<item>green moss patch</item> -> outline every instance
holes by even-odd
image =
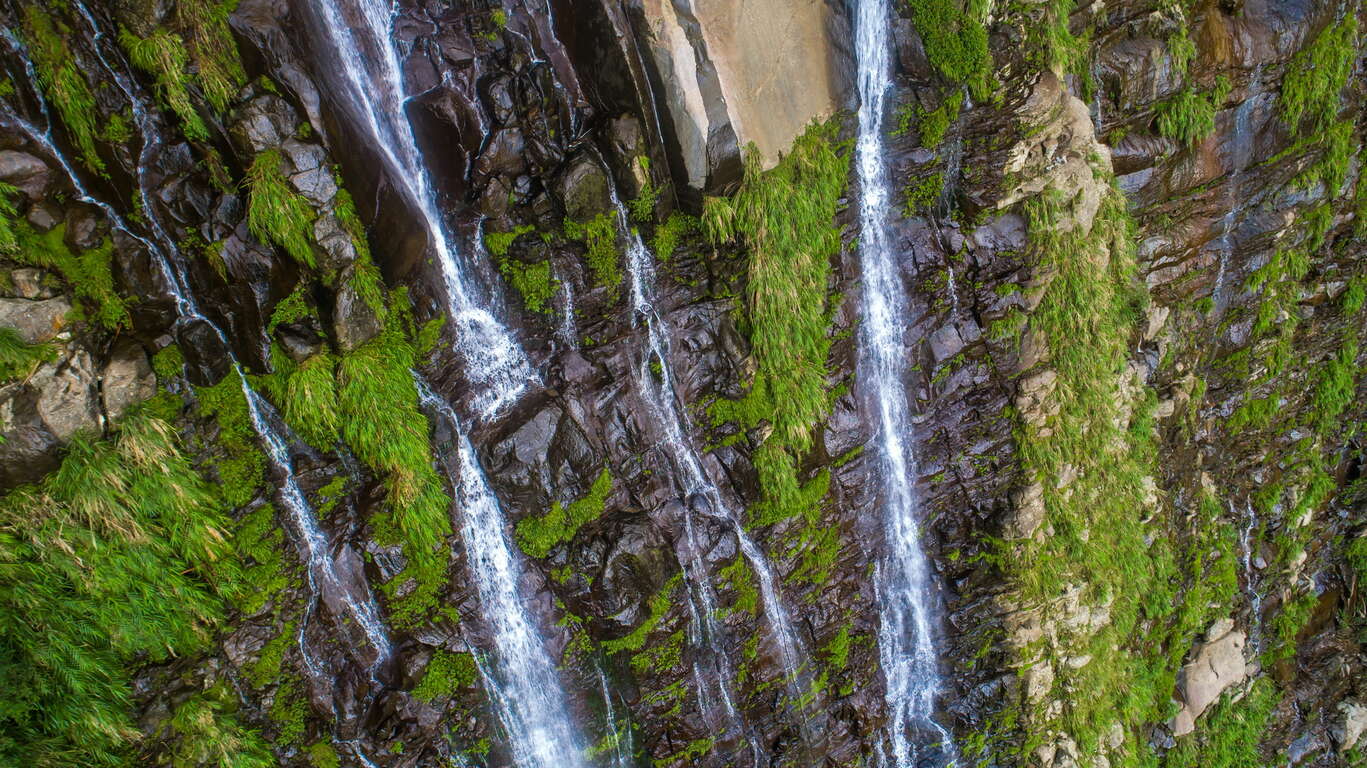
[[[600,517],[604,511],[607,498],[612,491],[612,475],[605,467],[597,477],[586,496],[563,507],[558,501],[553,502],[551,510],[540,516],[524,518],[516,526],[517,541],[524,553],[535,558],[545,558],[555,546],[571,541],[582,526]]]

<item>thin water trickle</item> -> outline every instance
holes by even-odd
[[[604,706],[605,734],[611,745],[611,756],[609,762],[610,768],[629,768],[631,764],[630,759],[635,750],[632,731],[630,727],[623,731],[620,725],[606,671],[600,663],[597,669]]]
[[[452,480],[469,564],[485,619],[491,631],[494,648],[492,664],[481,664],[488,692],[508,737],[515,765],[531,768],[571,768],[584,765],[582,755],[553,660],[544,646],[522,596],[520,564],[507,533],[501,507],[487,481],[473,447],[454,410],[415,374],[415,380],[422,403],[446,421],[457,441]]]
[[[178,312],[177,325],[192,321],[203,323],[214,332],[226,351],[234,373],[239,379],[254,430],[260,438],[275,474],[280,477],[280,499],[297,534],[295,538],[306,563],[311,596],[342,607],[362,630],[375,655],[366,665],[371,674],[391,655],[391,646],[378,609],[366,588],[364,600],[356,598],[339,577],[325,535],[318,526],[316,516],[298,484],[289,455],[288,443],[266,415],[267,405],[252,388],[222,330],[201,313],[181,269],[181,257],[173,241],[165,237],[153,207],[145,206],[145,216],[165,247],[136,233],[109,203],[95,198],[81,180],[74,167],[50,136],[51,115],[41,92],[33,92],[49,128],[41,131],[5,106],[5,115],[60,165],[82,201],[102,209],[112,226],[140,242],[152,256],[175,299]],[[145,143],[137,170],[142,198],[146,200],[144,164],[152,143],[159,135],[140,92],[110,64],[101,51],[99,58],[129,99]],[[31,63],[21,43],[5,29],[4,38],[31,70]],[[93,16],[79,1],[76,6],[99,40],[102,36]],[[312,662],[300,631],[300,648],[307,664]]]
[[[1222,219],[1221,235],[1219,239],[1220,254],[1215,285],[1212,291],[1212,301],[1216,316],[1221,316],[1227,305],[1226,286],[1229,263],[1233,253],[1232,232],[1238,218],[1247,205],[1241,196],[1242,188],[1242,175],[1251,161],[1253,149],[1251,145],[1250,128],[1251,113],[1261,95],[1261,64],[1251,75],[1248,92],[1236,111],[1235,115],[1230,176],[1226,184],[1225,204],[1226,212]]]
[[[958,754],[950,732],[935,719],[942,686],[933,628],[933,587],[926,558],[920,548],[919,506],[914,485],[913,428],[906,382],[908,351],[903,341],[909,311],[897,256],[889,237],[890,193],[884,150],[884,120],[887,94],[891,84],[889,0],[858,0],[854,14],[860,102],[856,157],[860,186],[860,256],[864,284],[859,375],[875,408],[876,442],[886,542],[875,572],[875,585],[880,607],[879,651],[886,684],[888,760],[897,768],[954,763]],[[911,738],[912,734],[933,735],[936,744]]]
[[[440,265],[447,293],[449,315],[456,331],[456,349],[466,360],[466,371],[480,386],[473,407],[484,418],[492,415],[514,402],[536,378],[522,350],[507,329],[479,298],[482,290],[468,279],[454,239],[445,225],[439,204],[439,194],[422,156],[405,109],[407,95],[402,72],[402,55],[392,34],[394,7],[383,0],[355,0],[348,16],[341,0],[314,0],[322,25],[336,52],[336,61],[347,93],[341,94],[372,140],[372,146],[379,151],[391,177],[417,211]]]
[[[780,654],[791,695],[796,702],[807,694],[805,654],[779,595],[777,579],[765,555],[745,529],[715,483],[709,477],[698,454],[685,435],[686,420],[675,389],[667,328],[655,308],[655,261],[638,234],[630,228],[626,210],[614,194],[619,229],[627,241],[627,258],[634,327],[645,327],[649,349],[637,368],[636,378],[651,414],[664,431],[663,447],[676,469],[689,503],[685,504],[684,523],[691,560],[684,569],[697,604],[693,612],[694,626],[705,627],[705,639],[720,637],[714,621],[715,597],[695,533],[692,499],[704,500],[708,515],[726,525],[736,537],[741,551],[756,576],[767,621]],[[729,689],[729,674],[722,671],[726,660],[718,659],[718,687],[729,713],[735,712]]]
[[[1260,524],[1259,518],[1250,501],[1245,501],[1245,524],[1241,531],[1239,539],[1241,562],[1245,580],[1245,590],[1250,601],[1249,646],[1255,654],[1260,650],[1262,635],[1261,617],[1262,611],[1262,596],[1257,588],[1254,561],[1256,544],[1255,535]],[[1235,514],[1233,502],[1229,502],[1230,514]]]

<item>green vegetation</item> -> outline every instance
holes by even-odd
[[[451,501],[434,466],[427,419],[419,408],[418,393],[410,371],[416,365],[415,350],[408,337],[407,295],[400,291],[391,296],[389,319],[380,335],[340,359],[336,376],[341,436],[359,459],[377,471],[386,486],[389,509],[371,518],[376,539],[384,544],[402,544],[407,566],[386,588],[390,593],[411,578],[416,587],[390,608],[395,626],[414,626],[436,608],[436,594],[445,583],[447,556],[446,538],[451,532],[449,513]]]
[[[205,692],[197,694],[175,707],[171,717],[164,723],[158,735],[170,739],[170,748],[164,763],[174,768],[274,768],[277,763],[267,744],[259,735],[242,727],[236,716],[237,703],[230,688],[224,683],[218,683]]]
[[[564,232],[568,238],[582,242],[587,246],[587,261],[598,285],[611,288],[615,292],[623,281],[623,277],[617,243],[618,233],[613,217],[607,213],[603,213],[584,223],[568,218],[564,221]]]
[[[1280,698],[1272,682],[1265,677],[1259,679],[1240,700],[1228,693],[1204,716],[1204,724],[1196,733],[1186,737],[1167,755],[1163,765],[1169,768],[1257,768],[1268,764],[1260,754],[1259,746],[1266,732],[1267,723]]]
[[[523,299],[524,305],[528,311],[549,315],[553,313],[551,303],[559,285],[559,281],[553,277],[550,260],[528,263],[509,258],[499,260],[499,270]]]
[[[252,501],[265,480],[266,457],[258,445],[256,433],[251,423],[249,410],[239,377],[231,373],[215,385],[194,389],[199,407],[197,415],[219,426],[215,441],[215,458],[211,459],[211,464],[218,474],[219,492],[229,507],[243,507]]]
[[[247,173],[246,183],[249,193],[248,220],[251,233],[263,242],[273,243],[282,248],[301,265],[311,269],[316,266],[312,247],[314,212],[305,199],[291,188],[281,169],[282,159],[278,151],[271,149],[257,155]]]
[[[646,619],[629,634],[619,639],[604,641],[601,647],[605,653],[612,654],[624,651],[631,652],[638,652],[645,646],[647,638],[659,625],[672,604],[672,593],[682,584],[682,574],[677,574],[662,586],[660,590],[649,599],[648,604],[649,613]]]
[[[212,584],[231,578],[232,562],[224,534],[227,524],[211,491],[182,452],[170,424],[135,412],[104,442],[76,436],[60,468],[37,487],[23,487],[0,499],[0,572],[0,648],[0,672],[10,687],[0,714],[0,759],[11,765],[122,766],[140,733],[132,717],[130,684],[134,667],[205,649],[222,612]],[[184,752],[215,748],[213,744],[193,744],[206,735],[236,733],[231,721],[211,711],[213,722],[179,730]]]
[[[1341,21],[1324,29],[1316,38],[1293,58],[1286,70],[1279,101],[1280,108],[1293,136],[1312,135],[1328,129],[1337,119],[1340,106],[1340,94],[1347,82],[1357,55],[1357,16],[1348,12]]]
[[[710,198],[705,202],[703,230],[714,244],[740,240],[749,254],[747,317],[743,321],[755,355],[756,371],[751,389],[740,401],[720,400],[710,408],[714,427],[733,420],[745,431],[767,422],[773,429],[753,455],[764,498],[751,515],[768,523],[812,510],[816,498],[798,479],[798,462],[811,446],[813,429],[826,417],[830,403],[826,390],[827,360],[830,348],[828,290],[833,259],[840,251],[840,232],[835,223],[838,203],[846,185],[848,154],[835,145],[836,123],[810,126],[777,166],[763,173],[757,152],[748,153],[744,181],[732,199]]]
[[[313,768],[340,768],[340,758],[333,746],[325,741],[320,741],[310,746],[306,751],[310,762]]]
[[[0,327],[0,385],[12,380],[27,378],[40,363],[52,361],[55,357],[55,351],[50,344],[29,344],[13,329],[6,327]]]
[[[236,557],[241,567],[241,588],[234,590],[235,606],[245,615],[255,615],[285,589],[289,581],[284,569],[283,551],[284,543],[283,529],[276,519],[276,509],[270,504],[261,504],[243,514],[238,522],[233,537],[233,545]]]
[[[654,184],[650,172],[650,163],[648,157],[640,156],[635,159],[644,179],[639,194],[634,198],[626,203],[632,220],[639,223],[648,223],[654,218],[654,212],[663,188]]]
[[[301,280],[292,292],[275,306],[266,328],[267,334],[272,334],[279,325],[286,324],[291,324],[310,316],[313,312],[308,300],[308,284],[307,280]]]
[[[101,120],[92,91],[81,74],[81,67],[68,47],[65,40],[71,33],[64,23],[51,17],[40,4],[34,3],[24,7],[23,16],[25,36],[38,78],[38,83],[59,112],[86,165],[93,170],[103,173],[105,166],[96,149],[97,125]]]
[[[910,131],[914,122],[918,130],[921,146],[930,149],[938,147],[942,142],[950,127],[958,117],[960,104],[957,93],[947,94],[940,107],[931,111],[924,110],[919,104],[909,103],[899,108],[896,114],[897,125],[891,133],[895,136],[901,136]]]
[[[71,320],[86,320],[109,331],[129,327],[130,320],[124,299],[115,290],[113,272],[113,243],[107,237],[98,247],[83,251],[72,251],[64,241],[66,227],[63,223],[44,233],[39,233],[25,220],[9,221],[8,231],[14,235],[15,249],[6,255],[19,263],[59,273],[76,299]]]
[[[1209,136],[1215,129],[1215,114],[1219,106],[1228,95],[1228,84],[1226,80],[1215,91],[1208,93],[1199,92],[1189,86],[1156,108],[1158,134],[1190,146]]]
[[[930,209],[939,199],[944,187],[944,178],[943,173],[937,171],[929,176],[908,184],[904,191],[905,199],[903,213],[908,217],[920,215]]]
[[[507,255],[513,243],[519,238],[534,231],[534,227],[530,225],[521,225],[508,232],[484,232],[484,244],[490,254],[501,260]]]
[[[324,352],[315,355],[302,362],[289,376],[283,404],[283,414],[286,421],[305,441],[318,448],[329,449],[338,442],[341,418],[338,413],[338,392],[334,356]]]
[[[699,228],[699,221],[695,218],[682,213],[676,210],[671,212],[666,222],[657,228],[653,240],[653,251],[658,259],[662,262],[668,262],[684,238],[697,232]]]
[[[118,38],[134,66],[154,75],[158,97],[181,119],[183,131],[187,138],[196,141],[206,141],[209,137],[208,129],[192,101],[189,89],[191,75],[187,70],[189,55],[180,36],[163,29],[154,30],[147,38],[141,38],[124,28]]]
[[[995,87],[985,22],[989,4],[986,0],[905,0],[906,7],[916,28],[922,39],[927,57],[932,65],[950,81],[967,87],[975,100],[984,101],[990,98]]]
[[[164,382],[181,375],[184,369],[185,360],[182,352],[178,345],[171,344],[156,353],[152,358],[152,367],[158,378]]]
[[[421,681],[411,694],[420,701],[431,702],[437,699],[451,696],[463,689],[474,687],[478,681],[479,676],[473,654],[461,652],[455,653],[437,649],[427,665]]]
[[[516,530],[517,540],[523,552],[534,558],[545,558],[554,547],[570,541],[582,526],[600,517],[604,512],[606,501],[612,490],[612,477],[610,471],[605,467],[596,478],[587,495],[563,508],[559,501],[553,502],[551,510],[541,516],[527,517],[517,523]]]
[[[220,113],[225,111],[231,99],[247,80],[228,21],[229,16],[237,6],[237,0],[198,0],[194,2],[180,2],[175,5],[177,25],[181,30],[192,61],[197,69],[195,82],[213,109]]]

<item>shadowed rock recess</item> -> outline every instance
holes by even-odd
[[[1367,362],[1367,4],[1357,0],[163,0],[0,0],[0,765],[44,767],[302,768],[979,767],[1146,768],[1367,767],[1367,517],[1361,369]]]

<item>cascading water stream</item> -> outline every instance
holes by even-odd
[[[653,258],[638,234],[630,228],[625,208],[613,194],[619,229],[627,241],[627,256],[634,327],[645,326],[649,348],[636,371],[638,385],[654,418],[664,431],[664,447],[677,470],[687,497],[704,499],[711,516],[727,525],[734,533],[741,551],[756,575],[767,619],[782,660],[786,679],[794,700],[799,700],[806,694],[804,653],[778,592],[776,576],[763,552],[745,530],[713,481],[709,478],[697,453],[684,434],[685,423],[674,386],[669,343],[663,320],[655,310]],[[698,604],[693,615],[695,626],[701,620],[707,638],[719,637],[712,615],[715,611],[715,598],[695,533],[692,504],[685,504],[685,529],[691,560],[685,570]],[[725,680],[718,683],[728,709],[734,712]],[[651,361],[658,363],[658,371],[652,371]]]
[[[1239,536],[1241,563],[1245,580],[1245,589],[1250,601],[1249,646],[1255,654],[1260,650],[1262,630],[1262,594],[1257,590],[1254,557],[1254,551],[1257,543],[1255,537],[1260,522],[1251,502],[1245,502],[1245,524]],[[1230,512],[1234,514],[1234,505],[1230,501]]]
[[[495,647],[493,664],[482,667],[501,722],[510,738],[512,754],[516,765],[540,768],[573,768],[584,764],[554,663],[542,643],[521,595],[519,564],[505,529],[503,513],[455,411],[415,374],[415,380],[422,403],[446,421],[456,439],[455,469],[452,479],[471,571]]]
[[[624,733],[619,724],[616,709],[613,702],[613,696],[606,672],[600,663],[598,673],[604,708],[605,734],[611,745],[611,758],[608,763],[611,768],[630,768],[631,764],[630,758],[635,751],[632,730],[628,727]]]
[[[145,205],[146,217],[166,248],[136,233],[111,205],[91,194],[64,153],[57,147],[50,134],[52,119],[44,97],[35,87],[34,94],[49,129],[42,131],[6,108],[6,116],[60,165],[82,201],[103,210],[111,225],[141,243],[151,255],[174,298],[177,308],[177,326],[199,321],[211,329],[223,345],[234,374],[238,376],[252,424],[280,481],[280,499],[297,533],[296,540],[304,557],[311,596],[350,616],[361,629],[376,656],[365,665],[372,675],[393,651],[378,609],[366,588],[364,601],[356,599],[338,574],[325,533],[319,528],[316,516],[298,484],[289,454],[288,443],[268,417],[269,406],[252,388],[223,331],[201,312],[180,269],[180,254],[157,221],[154,208]],[[144,165],[150,145],[158,135],[153,119],[135,86],[111,66],[101,51],[99,59],[129,99],[145,143],[137,171],[141,198],[147,203]],[[24,62],[32,83],[38,81],[23,45],[6,28],[4,38]],[[98,38],[103,36],[87,8],[77,2],[79,10]],[[305,645],[302,625],[298,641],[306,662],[312,666],[312,659]]]
[[[344,104],[354,111],[395,182],[418,213],[439,262],[448,295],[448,311],[457,331],[457,349],[467,362],[466,371],[480,386],[473,408],[485,418],[515,401],[528,384],[536,379],[520,346],[493,313],[477,299],[482,291],[468,281],[458,259],[458,249],[443,222],[437,189],[425,164],[405,109],[407,98],[400,57],[392,32],[393,6],[383,0],[355,0],[353,19],[360,24],[350,23],[340,0],[313,0],[323,27],[337,53],[336,59],[346,91]]]
[[[860,185],[860,253],[863,278],[864,319],[861,328],[859,374],[876,409],[876,444],[886,539],[884,552],[877,566],[875,584],[882,618],[879,635],[880,659],[886,682],[888,760],[896,768],[913,768],[932,760],[942,765],[955,763],[957,752],[949,732],[935,720],[936,702],[941,689],[938,657],[933,640],[932,587],[927,561],[920,548],[917,498],[913,484],[912,423],[905,380],[908,352],[903,342],[909,311],[896,257],[889,239],[890,189],[886,174],[883,139],[885,102],[891,84],[889,0],[857,0],[855,26],[860,101],[856,156]],[[908,733],[920,733],[938,739],[938,744],[914,743]]]

